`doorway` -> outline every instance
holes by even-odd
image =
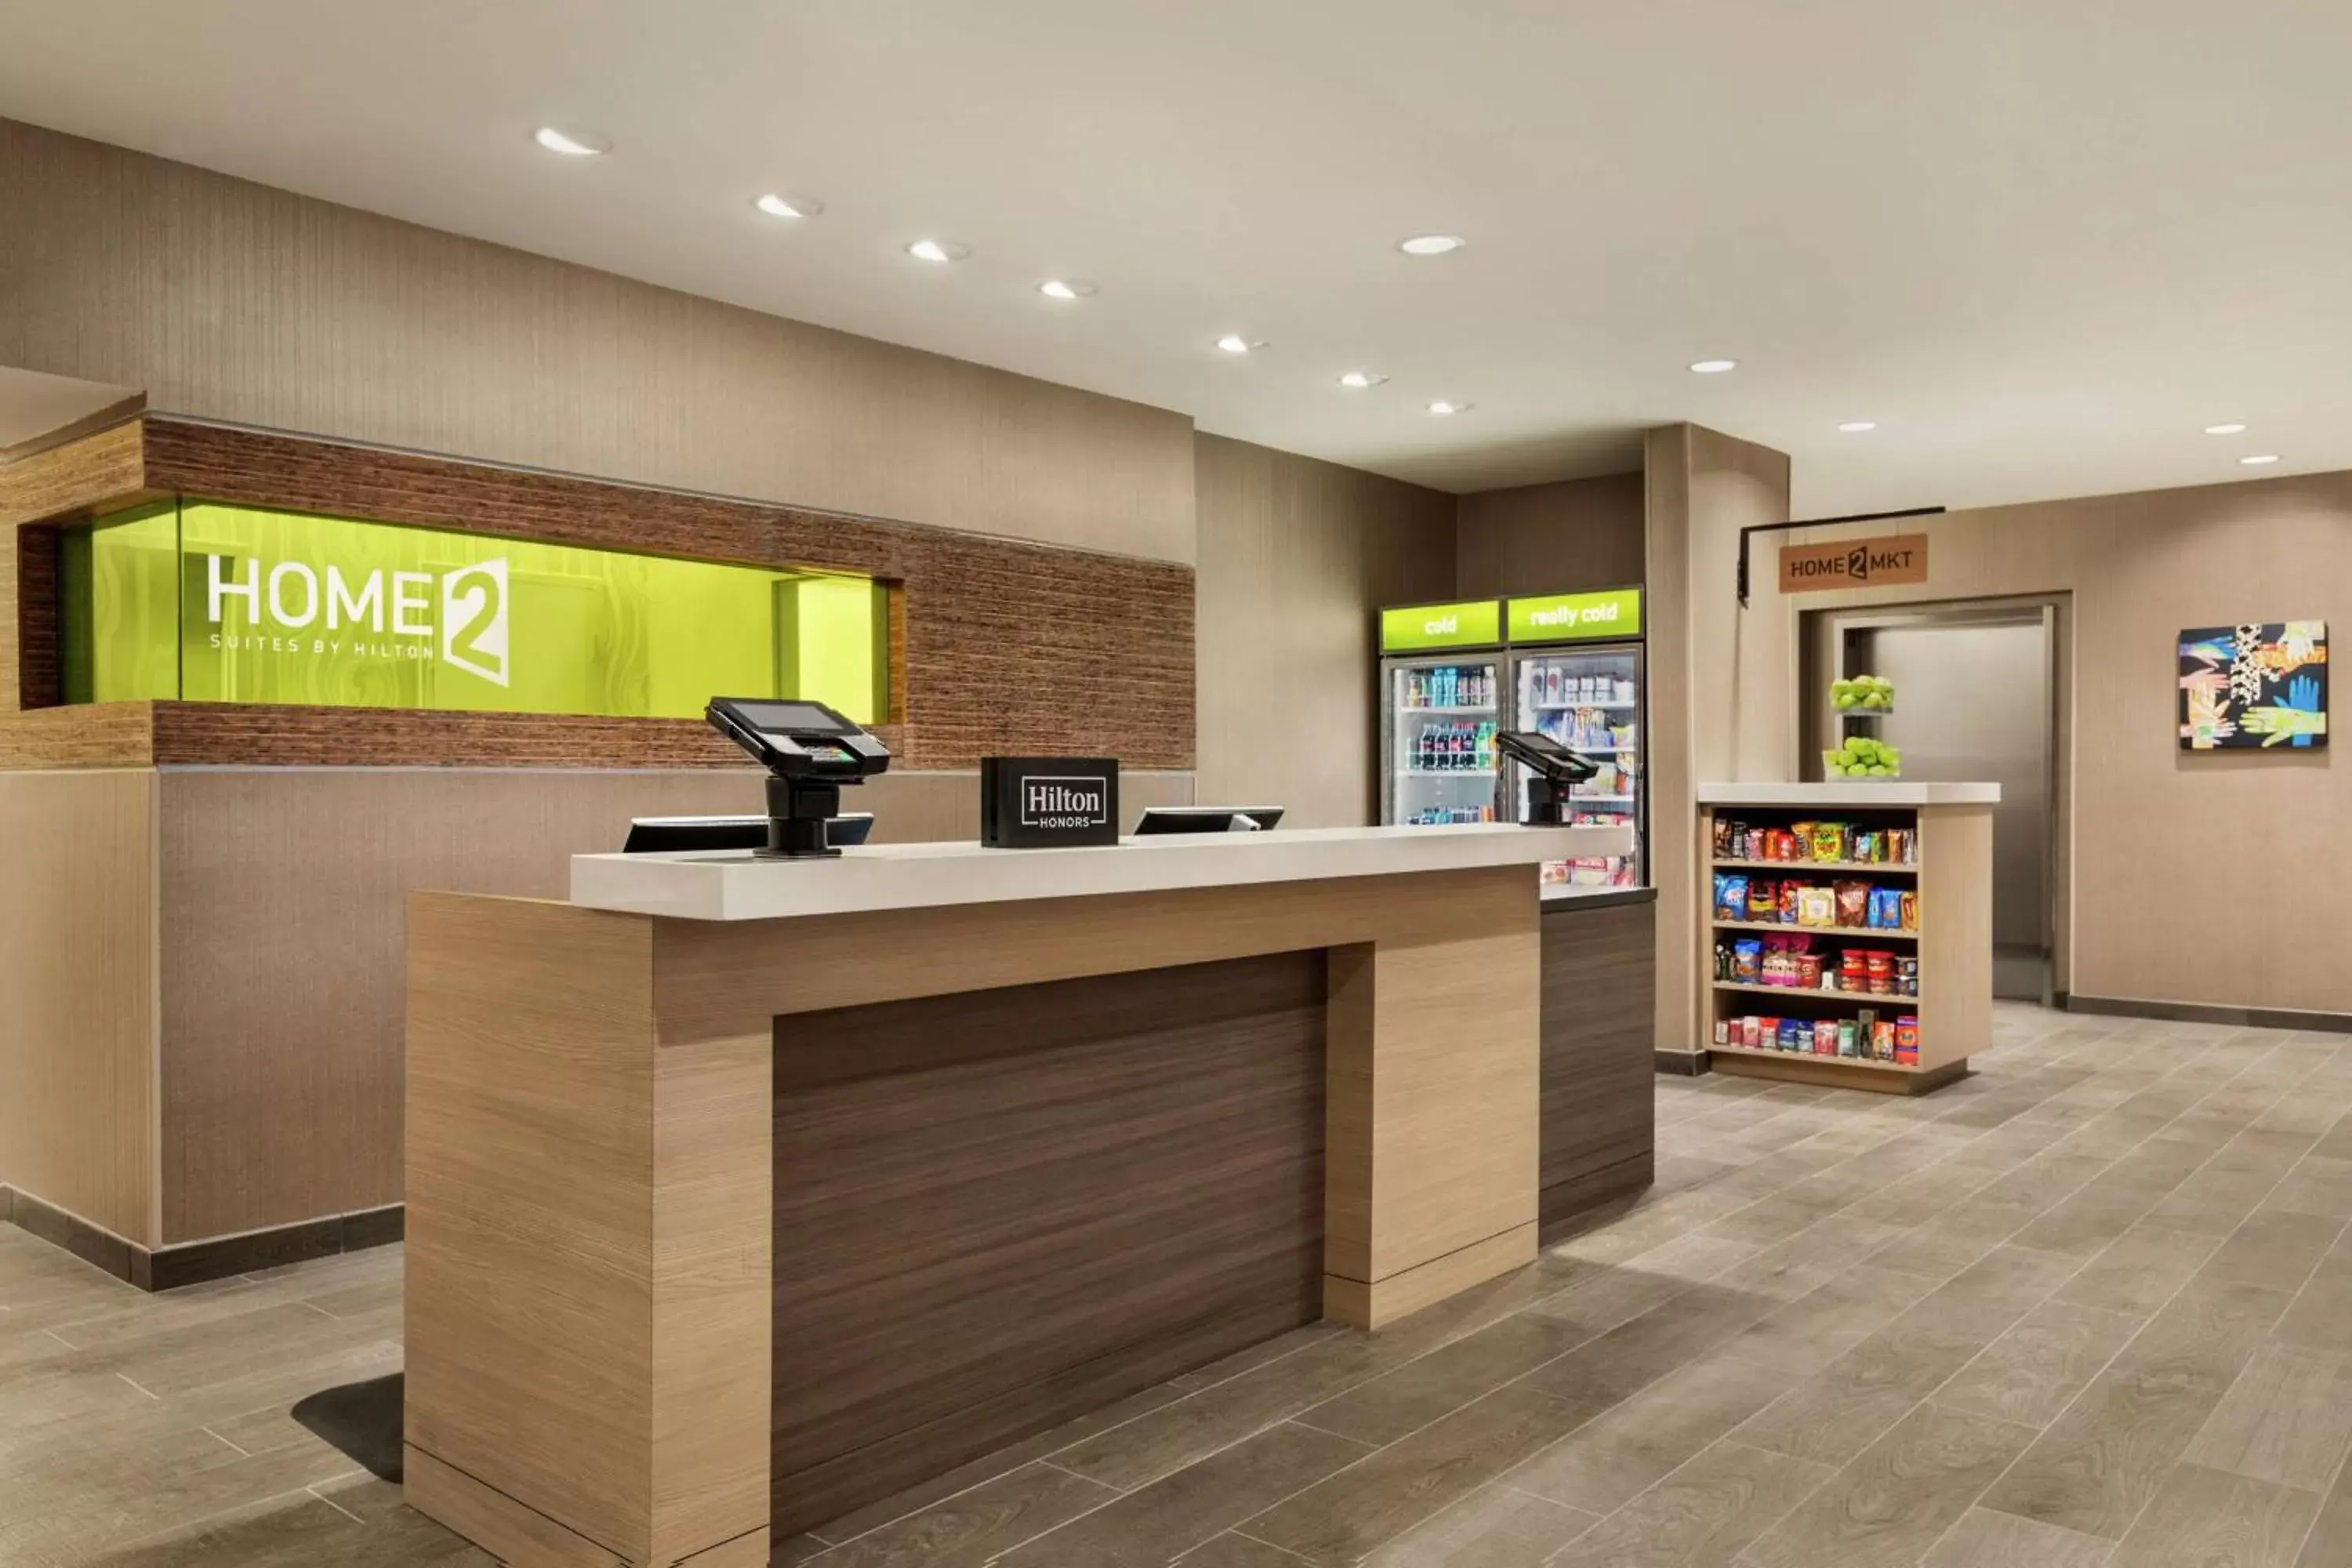
[[[1825,777],[1821,753],[1857,730],[1900,749],[1904,779],[1930,782],[1990,781],[2000,784],[2001,798],[1993,814],[1994,994],[2000,998],[2048,1003],[2058,984],[2055,971],[2059,772],[2058,703],[2062,601],[2036,599],[1808,613],[1803,641],[1807,776]],[[1866,673],[1883,677],[1895,685],[1892,711],[1874,718],[1843,717],[1828,698],[1832,679]]]

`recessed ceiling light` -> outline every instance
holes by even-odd
[[[1841,423],[1835,427],[1842,433],[1855,434],[1871,432],[1877,428],[1877,422],[1870,420],[1853,420]]]
[[[1461,236],[1433,234],[1411,237],[1399,242],[1398,248],[1407,254],[1419,257],[1430,257],[1445,255],[1464,247],[1466,242]]]
[[[2204,426],[2204,433],[2210,436],[2228,436],[2244,433],[2249,427],[2246,424],[2238,422],[2231,422]]]
[[[910,243],[905,247],[910,256],[930,262],[953,262],[967,259],[971,253],[970,246],[956,241],[924,238]]]
[[[1050,298],[1060,300],[1073,300],[1093,295],[1097,292],[1096,285],[1083,280],[1056,279],[1045,281],[1038,286],[1038,291]]]
[[[607,153],[612,149],[609,141],[593,135],[577,132],[566,132],[552,127],[541,127],[534,132],[533,139],[544,150],[569,156],[593,156]]]
[[[792,219],[819,216],[824,210],[823,202],[812,197],[797,195],[790,196],[771,193],[759,196],[754,203],[759,211],[778,218]]]
[[[1345,387],[1352,389],[1363,389],[1381,384],[1389,379],[1386,375],[1368,371],[1357,370],[1345,373],[1338,377],[1339,384]]]
[[[1737,368],[1738,362],[1728,359],[1707,359],[1692,363],[1688,367],[1692,372],[1704,374],[1713,374],[1727,373]]]
[[[1433,416],[1451,416],[1468,411],[1475,405],[1470,403],[1445,399],[1433,400],[1427,405],[1427,411]]]
[[[1255,349],[1265,346],[1263,342],[1253,342],[1238,334],[1228,333],[1216,340],[1216,348],[1230,354],[1245,355]]]
[[[2280,456],[2276,454],[2263,454],[2242,457],[2238,459],[2242,465],[2252,466],[2265,466],[2274,464],[2281,460]]]

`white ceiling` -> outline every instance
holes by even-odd
[[[1792,453],[1802,513],[2022,500],[2352,466],[2352,4],[2331,0],[72,0],[6,6],[0,113],[747,305],[1189,412],[1206,428],[1458,490],[1633,467],[1642,426],[1689,418]],[[528,140],[541,122],[609,136],[612,156],[562,160]],[[824,216],[784,226],[749,205],[772,188],[822,196]],[[1399,256],[1398,237],[1435,229],[1468,236],[1468,250],[1433,262]],[[952,268],[914,262],[899,247],[926,234],[970,242],[974,258]],[[1033,291],[1053,275],[1095,280],[1097,298],[1057,306]],[[1333,378],[1362,364],[1393,378],[1372,392],[1342,392]],[[1234,330],[1272,345],[1241,360],[1211,346]],[[1733,375],[1694,377],[1685,363],[1719,354],[1743,362]],[[1438,395],[1476,405],[1450,421],[1420,411]],[[2200,435],[2225,418],[2253,425],[2245,437]],[[2278,468],[2240,468],[2252,451],[2283,453]]]

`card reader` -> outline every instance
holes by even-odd
[[[1498,731],[1494,739],[1498,752],[1530,768],[1536,776],[1528,782],[1528,826],[1566,826],[1571,804],[1569,787],[1593,778],[1599,771],[1599,764],[1538,731]]]
[[[837,856],[840,850],[828,842],[827,820],[840,814],[840,786],[858,784],[888,768],[888,752],[877,739],[844,716],[820,703],[805,700],[714,698],[707,704],[707,721],[769,769],[767,846],[754,852],[763,857],[801,858]]]

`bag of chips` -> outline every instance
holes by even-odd
[[[1714,881],[1716,919],[1744,921],[1748,917],[1748,879],[1743,875],[1719,872],[1715,875]]]

